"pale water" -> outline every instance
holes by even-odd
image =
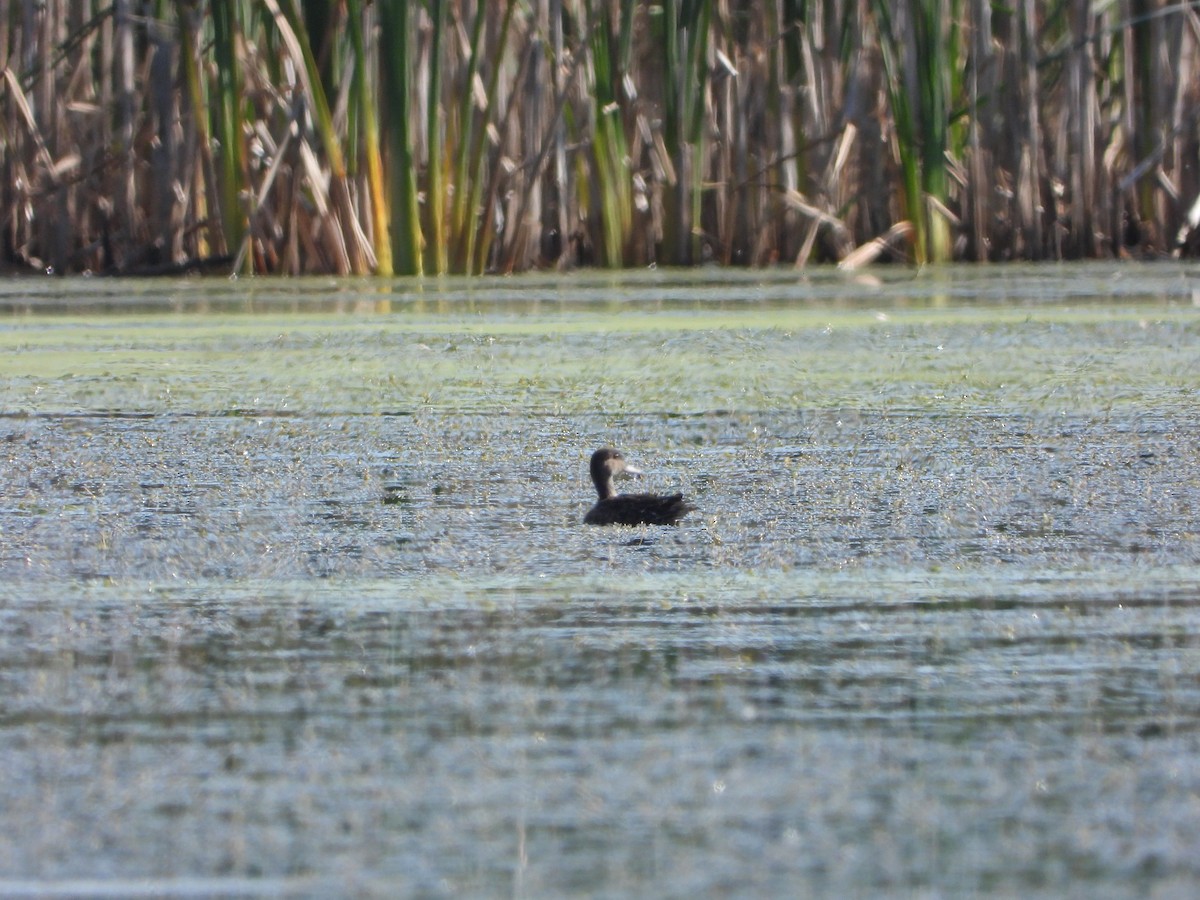
[[[0,895],[721,896],[1194,896],[1200,887],[1200,268],[1125,265],[880,271],[867,278],[711,271],[408,283],[13,281],[0,288]],[[611,442],[649,473],[635,490],[683,490],[700,509],[678,528],[592,529],[579,524],[593,498],[586,457]]]

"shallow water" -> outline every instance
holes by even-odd
[[[1193,895],[1200,884],[1195,835],[1200,829],[1200,475],[1200,270],[1132,265],[880,271],[868,281],[787,273],[666,272],[425,283],[40,281],[0,283],[0,647],[0,894],[730,895]],[[587,529],[578,524],[591,501],[585,458],[600,443],[619,443],[649,473],[637,489],[683,489],[700,507],[679,529]]]

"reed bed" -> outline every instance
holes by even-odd
[[[0,205],[5,263],[14,270],[145,274],[197,270],[257,273],[417,274],[503,272],[571,266],[863,264],[880,258],[910,261],[1057,259],[1169,254],[1196,250],[1200,217],[1200,2],[1045,0],[762,0],[411,2],[400,0],[41,0],[0,0]]]

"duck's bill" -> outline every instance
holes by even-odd
[[[632,466],[626,465],[621,474],[627,476],[640,476],[644,474],[643,470]]]

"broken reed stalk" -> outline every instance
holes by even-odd
[[[211,264],[238,250],[243,272],[477,272],[531,266],[807,262],[887,258],[923,261],[1167,254],[1196,231],[1186,216],[1200,193],[1200,0],[1093,5],[1027,0],[1001,7],[978,0],[772,0],[733,6],[711,0],[542,0],[416,4],[393,0],[190,0],[150,3],[48,0],[40,4],[0,3],[1,222],[5,260],[13,268],[134,272]]]
[[[492,139],[492,131],[501,117],[497,107],[500,78],[509,55],[508,43],[513,17],[517,9],[517,0],[507,0],[491,62],[491,70],[482,105],[486,126],[475,131],[475,141],[471,150],[470,169],[476,175],[470,182],[469,209],[480,210],[485,184],[489,187],[488,194],[494,202],[497,196],[497,180],[500,176],[499,167],[494,164],[489,174],[485,169],[488,140]],[[484,214],[477,220],[472,220],[466,230],[467,245],[466,250],[467,274],[477,274],[484,271],[484,265],[490,251],[495,222],[493,217]],[[517,81],[520,76],[520,67],[517,67]],[[499,136],[496,132],[495,140],[499,143]]]

